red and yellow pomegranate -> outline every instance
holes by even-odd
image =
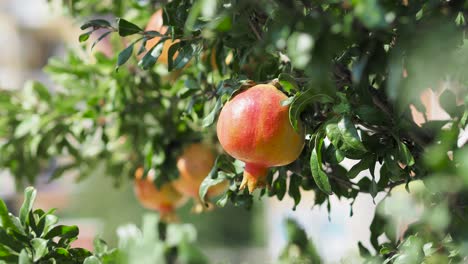
[[[152,15],[144,31],[157,31],[162,34],[165,34],[168,28],[163,25],[163,10],[159,9]],[[168,53],[170,46],[174,43],[178,42],[178,40],[173,41],[169,39],[164,42],[162,53],[158,59],[158,62],[168,65]],[[155,37],[150,39],[146,42],[145,49],[148,51],[153,47],[160,41],[161,37]],[[174,55],[176,57],[177,55],[177,51]]]
[[[157,189],[153,182],[154,180],[154,172],[149,171],[147,177],[143,179],[144,170],[140,166],[135,172],[134,191],[136,196],[139,201],[145,208],[157,211],[163,215],[167,215],[173,213],[176,208],[181,205],[184,201],[183,196],[169,183],[165,184],[159,189]]]
[[[289,106],[282,106],[281,101],[288,99],[286,95],[270,84],[259,84],[238,94],[225,104],[220,114],[217,126],[217,133],[219,141],[226,152],[237,159],[245,162],[245,169],[241,189],[247,187],[251,193],[256,187],[265,186],[269,167],[286,165],[297,159],[304,147],[304,132],[299,133],[294,130],[289,121]]]
[[[212,169],[215,161],[215,155],[210,147],[201,143],[195,143],[197,144],[192,144],[185,148],[182,154],[177,161],[177,166],[179,173],[179,178],[173,182],[174,187],[182,194],[198,200],[199,194],[199,188],[202,182]],[[223,182],[211,187],[208,191],[207,196],[210,197],[216,196],[222,194],[225,190],[227,186],[227,182]]]

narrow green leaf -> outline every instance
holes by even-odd
[[[282,73],[278,76],[278,80],[281,85],[286,92],[289,93],[299,91],[299,87],[294,77],[286,73]]]
[[[294,201],[294,205],[293,210],[296,210],[297,205],[299,204],[301,199],[300,186],[302,181],[301,177],[295,174],[293,174],[289,177],[290,179],[288,193],[288,194]]]
[[[131,56],[133,52],[134,44],[135,43],[133,43],[129,45],[129,46],[119,53],[117,61],[116,72],[120,66],[126,63]]]
[[[104,33],[95,41],[94,41],[91,47],[91,51],[94,47],[94,46],[102,40],[111,33],[113,32],[111,31],[109,31]]]
[[[447,89],[442,92],[442,93],[439,98],[439,102],[441,107],[452,117],[456,117],[458,113],[457,108],[456,95],[451,91]]]
[[[35,238],[31,240],[31,244],[33,248],[33,261],[36,262],[38,261],[49,252],[48,251],[47,245],[48,241],[44,239],[39,238]]]
[[[230,161],[226,155],[219,155],[216,159],[213,167],[210,172],[201,184],[199,190],[199,197],[202,203],[205,203],[205,198],[209,188],[214,185],[218,184],[224,180],[227,180],[230,174],[235,175],[235,168]],[[217,172],[221,169],[224,171]]]
[[[206,202],[205,198],[208,192],[209,188],[222,182],[228,179],[222,174],[224,173],[218,173],[217,177],[213,178],[215,174],[216,176],[217,170],[217,166],[215,171],[214,169],[213,171],[214,167],[209,174],[202,182],[200,185],[199,192],[199,196],[203,204],[204,203]]]
[[[376,182],[375,179],[372,179],[369,192],[371,194],[372,198],[375,198],[378,193],[378,187]]]
[[[332,192],[328,177],[322,168],[321,155],[321,151],[323,143],[323,137],[317,137],[315,141],[315,146],[313,150],[312,151],[310,159],[310,165],[313,178],[320,190],[329,195],[333,194],[332,193]]]
[[[87,22],[80,27],[81,30],[84,30],[90,27],[106,28],[111,27],[111,25],[108,21],[101,19],[95,19]]]
[[[284,198],[287,188],[287,183],[286,181],[287,177],[286,170],[282,168],[280,168],[278,172],[278,176],[272,184],[271,189],[270,187],[269,194],[270,196],[275,195],[277,196],[278,200],[282,200]]]
[[[366,152],[366,149],[362,143],[360,138],[354,125],[348,117],[345,116],[338,120],[330,121],[326,126],[326,134],[328,138],[334,146],[346,155],[346,157],[355,158],[360,155]]]
[[[84,33],[79,36],[79,42],[84,42],[89,39],[89,38],[93,31],[89,31],[89,32]]]
[[[79,230],[77,226],[72,226],[58,225],[51,229],[44,237],[46,239],[51,239],[55,237],[68,238],[72,238],[77,237],[78,233],[79,235]]]
[[[218,97],[215,105],[210,113],[203,119],[202,126],[204,127],[208,127],[212,125],[215,121],[222,107],[222,102],[220,97]]]
[[[103,240],[97,237],[96,237],[93,242],[94,248],[94,252],[97,254],[103,254],[107,252],[108,251],[108,247],[107,243]]]
[[[400,141],[398,142],[399,152],[399,160],[403,163],[409,166],[413,166],[415,162],[414,158],[410,151],[404,142]]]
[[[119,35],[123,37],[131,35],[142,32],[144,31],[141,28],[134,24],[122,18],[118,18],[117,20]]]
[[[6,205],[3,200],[0,199],[0,227],[2,227],[5,229],[9,228],[13,228],[16,229],[15,225],[12,222],[9,215],[8,209],[6,206]]]
[[[27,249],[23,249],[23,251],[22,249],[19,255],[18,264],[33,264],[32,260],[31,260],[29,255],[27,251],[25,250]]]
[[[28,219],[28,216],[31,211],[36,197],[37,191],[32,187],[27,187],[25,190],[23,203],[20,209],[19,217],[22,224],[25,225]]]
[[[13,250],[17,252],[20,252],[23,247],[24,249],[24,245],[22,244],[11,236],[12,235],[7,234],[6,230],[0,228],[0,244],[7,246]]]
[[[101,261],[95,256],[89,256],[91,257],[87,257],[85,260],[83,264],[101,264]]]
[[[217,202],[216,201],[216,205],[219,207],[222,207],[223,209],[227,203],[230,197],[231,193],[232,192],[228,191],[220,198],[219,198]]]
[[[348,171],[347,176],[348,178],[352,179],[356,177],[361,171],[368,169],[370,169],[371,165],[374,160],[372,155],[366,155],[363,159],[356,164]]]
[[[154,66],[154,65],[162,53],[164,45],[164,42],[169,38],[165,37],[167,38],[162,38],[158,43],[147,52],[139,62],[138,64],[142,69],[146,70]]]
[[[40,124],[41,123],[40,116],[36,114],[34,114],[29,117],[25,118],[16,128],[14,134],[14,138],[19,138],[29,134],[34,134],[39,130]]]
[[[360,255],[361,257],[365,258],[371,255],[370,251],[366,248],[365,248],[361,242],[358,242],[358,246]]]
[[[298,126],[299,122],[301,113],[306,109],[306,107],[315,102],[324,103],[329,103],[333,102],[333,98],[327,95],[323,94],[316,94],[316,91],[312,89],[309,89],[302,93],[297,93],[294,98],[294,99],[289,108],[289,116],[290,122],[293,127],[296,131],[300,128]]]
[[[191,43],[185,42],[177,42],[179,43],[172,44],[168,51],[168,70],[171,71],[175,69],[180,69],[184,67],[191,59],[194,55],[196,49],[196,45]],[[178,55],[174,60],[174,56],[177,51]]]

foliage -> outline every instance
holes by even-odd
[[[186,264],[195,263],[199,264],[207,263],[207,259],[195,245],[196,233],[195,229],[190,224],[167,224],[159,221],[157,214],[146,215],[143,220],[143,225],[141,230],[132,224],[120,227],[117,231],[119,236],[119,247],[115,249],[109,248],[105,242],[97,237],[94,242],[94,253],[82,248],[72,248],[71,243],[78,238],[79,230],[77,226],[58,225],[58,217],[53,214],[55,210],[45,212],[40,209],[32,210],[37,191],[31,187],[25,189],[25,198],[18,217],[8,212],[4,202],[0,199],[0,214],[1,218],[0,227],[0,263],[83,263],[87,264],[134,263],[177,263]]]
[[[69,169],[78,169],[84,177],[98,160],[104,160],[117,183],[125,176],[131,176],[137,166],[156,170],[156,185],[177,178],[174,162],[183,144],[199,140],[214,142],[213,124],[223,104],[238,91],[257,83],[274,82],[289,96],[290,121],[295,128],[300,119],[306,131],[308,143],[299,159],[290,165],[272,169],[269,178],[270,189],[261,193],[281,200],[287,192],[299,204],[302,190],[316,192],[316,204],[329,203],[329,194],[354,201],[358,195],[370,195],[375,199],[379,193],[389,193],[396,186],[421,179],[426,186],[422,200],[424,215],[398,238],[388,215],[376,213],[371,227],[371,243],[380,256],[369,257],[370,261],[383,261],[394,263],[406,258],[429,262],[426,258],[449,258],[453,262],[462,261],[467,252],[452,253],[452,244],[461,245],[468,240],[466,203],[468,175],[466,142],[459,142],[460,132],[466,128],[468,116],[466,69],[467,48],[465,43],[467,3],[461,0],[399,1],[354,0],[294,1],[248,1],[175,0],[164,4],[164,24],[170,28],[165,34],[143,30],[148,15],[159,6],[153,1],[115,1],[103,7],[102,1],[70,1],[73,15],[88,15],[94,12],[113,12],[118,18],[115,22],[100,19],[84,22],[80,41],[86,41],[95,30],[103,30],[112,41],[115,55],[112,59],[97,53],[94,63],[71,50],[65,60],[52,59],[45,69],[63,89],[51,94],[42,84],[30,83],[19,95],[2,92],[0,99],[2,119],[0,123],[0,166],[7,168],[15,175],[18,184],[31,181],[53,156],[71,156],[70,163],[61,164],[52,178]],[[243,164],[221,154],[200,190],[201,197],[209,186],[224,178],[231,180],[231,187],[217,203],[221,207],[228,202],[251,208],[254,197],[238,189]],[[424,106],[419,99],[421,92],[428,88],[443,91],[439,103],[451,117],[444,121],[428,121],[420,128],[411,117],[410,106],[425,112]],[[177,39],[170,47],[168,66],[157,63],[164,42]],[[144,43],[153,37],[161,37],[159,43],[146,52]],[[344,159],[356,160],[356,164],[349,170],[342,166]],[[363,256],[372,255],[361,245]],[[382,243],[381,234],[390,241]],[[421,254],[425,247],[428,254]]]
[[[143,217],[142,227],[140,228],[133,224],[123,225],[116,230],[119,238],[118,248],[110,248],[105,241],[97,237],[94,241],[94,253],[82,248],[72,248],[71,243],[78,239],[79,231],[78,226],[70,226],[58,225],[59,220],[52,210],[46,213],[40,209],[33,210],[34,201],[36,197],[36,190],[32,187],[27,187],[24,193],[25,198],[18,217],[8,212],[4,202],[0,199],[0,236],[1,242],[0,263],[69,263],[102,264],[123,263],[127,264],[138,263],[163,263],[198,264],[209,263],[208,259],[196,245],[197,232],[191,224],[164,223],[160,221],[158,214],[148,214]],[[301,259],[305,261],[311,260],[315,263],[320,263],[320,259],[304,231],[292,220],[287,220],[288,244],[284,250],[279,263],[295,263]]]
[[[308,239],[305,231],[292,219],[287,219],[286,223],[287,237],[288,244],[285,247],[280,255],[279,264],[284,263],[311,263],[318,264],[323,263],[315,248],[311,240]]]
[[[4,202],[0,199],[0,263],[83,263],[87,257],[93,254],[87,250],[82,248],[72,248],[71,243],[77,239],[79,231],[78,226],[73,226],[57,225],[58,221],[58,217],[53,214],[55,210],[45,212],[40,209],[33,210],[33,204],[36,197],[36,190],[29,186],[25,191],[23,204],[19,212],[19,216],[15,216],[8,212],[7,208]]]

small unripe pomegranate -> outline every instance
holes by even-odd
[[[144,208],[154,210],[166,215],[172,213],[179,206],[184,202],[183,196],[169,183],[163,184],[159,190],[153,183],[154,179],[154,171],[149,170],[147,177],[143,179],[144,170],[140,167],[135,171],[134,191],[137,198]]]
[[[163,25],[163,10],[159,9],[152,15],[144,31],[157,31],[162,34],[165,34],[168,28]],[[168,53],[170,46],[174,43],[178,41],[173,41],[169,39],[164,42],[162,53],[158,59],[159,62],[168,65]],[[158,43],[161,38],[159,37],[154,37],[146,42],[145,49],[148,51]],[[177,52],[176,52],[174,56],[177,56]]]
[[[294,130],[289,121],[289,106],[282,106],[281,102],[288,97],[271,84],[259,84],[238,94],[225,104],[220,113],[217,125],[217,134],[219,141],[226,152],[235,158],[245,162],[245,167],[241,189],[247,187],[251,193],[256,187],[265,186],[269,167],[286,165],[297,159],[304,146],[304,135],[302,131],[299,133]]]
[[[197,143],[190,145],[184,149],[182,154],[177,161],[177,166],[179,173],[179,178],[173,182],[174,187],[181,193],[194,199],[198,200],[199,188],[202,182],[210,172],[215,162],[215,156],[211,148],[205,144]],[[223,182],[211,187],[208,191],[207,196],[211,197],[219,195],[224,192],[227,186],[227,182]]]

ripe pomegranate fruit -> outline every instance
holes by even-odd
[[[177,161],[177,166],[179,173],[179,179],[175,180],[173,184],[177,191],[187,196],[198,200],[199,194],[199,188],[202,182],[210,172],[215,162],[215,156],[211,148],[204,144],[196,143],[190,145],[184,149],[182,154]],[[224,192],[227,186],[227,182],[223,182],[211,187],[208,191],[207,196],[211,197],[219,195]]]
[[[247,187],[251,193],[256,187],[265,186],[269,167],[286,165],[297,159],[304,147],[304,133],[295,131],[289,121],[289,106],[282,106],[281,101],[288,99],[286,95],[270,84],[261,84],[250,88],[238,94],[225,104],[220,113],[217,125],[217,134],[219,141],[226,152],[237,159],[245,162],[245,169],[241,189]]]
[[[184,202],[183,196],[178,192],[174,188],[169,182],[165,184],[159,189],[153,184],[154,178],[154,171],[149,170],[147,177],[143,179],[144,170],[140,166],[135,172],[134,191],[136,196],[139,201],[145,208],[154,210],[158,211],[163,215],[171,214],[174,210]]]
[[[163,25],[163,10],[159,9],[152,15],[144,31],[157,31],[162,34],[165,34],[168,28]],[[158,60],[158,62],[168,65],[168,50],[172,44],[178,42],[178,40],[173,41],[169,39],[164,42],[163,49],[161,54]],[[155,37],[150,39],[146,42],[145,49],[148,51],[158,43],[161,38],[159,37]],[[176,57],[177,55],[177,51],[174,55]]]

